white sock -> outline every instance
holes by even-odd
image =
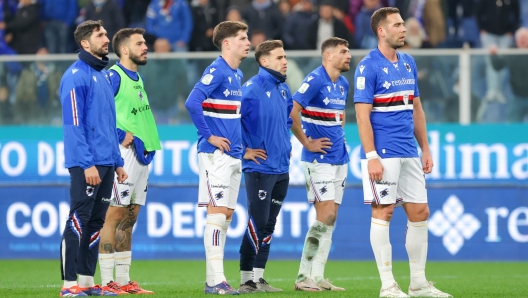
[[[73,286],[76,286],[77,285],[77,281],[68,281],[64,280],[63,287],[64,288],[69,288]]]
[[[296,281],[300,282],[309,277],[310,277],[312,266],[313,260],[315,257],[319,248],[323,235],[328,230],[328,226],[316,220],[312,225],[308,231],[306,236],[301,259],[299,272]]]
[[[222,248],[225,249],[226,237],[228,229],[232,221],[231,218],[230,220],[226,220],[221,231],[221,236]]]
[[[95,285],[93,276],[79,275],[79,285],[81,288],[85,288],[94,287]]]
[[[410,272],[411,277],[410,286],[413,289],[418,289],[427,286],[427,281],[425,275],[425,271],[428,248],[428,221],[416,222],[412,222],[408,221],[407,225],[406,242],[405,246],[409,256]]]
[[[252,280],[253,280],[253,271],[240,271],[241,277],[241,281],[240,283],[241,285],[246,283],[247,281]]]
[[[371,223],[370,238],[371,244],[375,257],[380,276],[382,283],[382,289],[386,288],[390,286],[395,282],[392,271],[392,247],[390,243],[389,236],[389,226],[390,222],[378,219],[372,218]]]
[[[333,226],[328,226],[327,231],[322,235],[322,239],[319,248],[315,257],[313,261],[311,272],[311,278],[316,284],[324,279],[324,273],[325,265],[327,261],[331,246],[332,240],[331,241],[334,228]]]
[[[256,284],[257,283],[260,281],[260,278],[263,278],[264,274],[264,268],[253,268],[253,280]]]
[[[125,285],[129,283],[130,281],[129,271],[130,269],[132,256],[132,252],[130,251],[125,251],[123,252],[115,252],[115,259],[116,275],[116,279],[115,281],[121,285]]]
[[[226,280],[224,273],[223,261],[224,255],[224,245],[222,245],[221,236],[221,232],[225,226],[226,220],[226,215],[221,213],[215,214],[207,214],[207,221],[204,232],[204,243],[206,255],[206,281],[208,286],[213,286]]]
[[[101,282],[102,286],[108,285],[107,284],[111,281],[113,281],[114,270],[115,260],[114,253],[108,254],[104,254],[100,253],[99,256],[99,264],[101,275]]]

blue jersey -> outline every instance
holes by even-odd
[[[376,48],[363,58],[356,68],[355,77],[356,84],[354,98],[354,102],[372,104],[372,111],[370,117],[374,138],[374,144],[377,152],[382,158],[401,157],[419,157],[414,137],[413,106],[413,98],[419,97],[417,69],[414,59],[410,55],[403,53],[397,53],[398,62],[392,63]],[[361,157],[365,158],[364,147],[361,148]]]
[[[301,114],[303,128],[307,137],[314,139],[325,137],[329,138],[333,144],[330,149],[324,149],[328,154],[314,153],[303,148],[301,161],[312,162],[316,160],[321,163],[334,164],[344,164],[348,162],[349,158],[344,138],[345,134],[342,125],[344,110],[346,105],[349,88],[349,82],[341,75],[336,82],[332,82],[324,67],[320,66],[309,74],[304,80],[297,92],[293,95],[293,99],[303,107]]]
[[[203,92],[207,97],[202,103],[203,115],[211,133],[216,136],[226,138],[231,142],[230,151],[225,153],[233,157],[240,159],[243,155],[241,135],[240,108],[241,110],[241,82],[243,78],[242,72],[237,69],[232,69],[222,57],[219,57],[208,67],[205,70],[200,81],[193,87]],[[199,131],[198,133],[198,152],[213,153],[217,148],[209,143]]]

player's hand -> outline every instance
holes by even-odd
[[[212,135],[207,139],[208,142],[220,150],[223,155],[224,151],[224,150],[228,152],[230,151],[230,145],[231,143],[227,138],[219,137]]]
[[[129,146],[133,143],[134,137],[132,133],[127,131],[124,139],[121,145],[125,147],[125,148],[129,148]]]
[[[94,166],[84,170],[86,182],[89,185],[95,186],[101,183],[101,181],[97,168]]]
[[[384,169],[379,158],[375,158],[368,161],[367,160],[368,166],[367,165],[368,168],[369,178],[374,181],[381,181],[383,176]]]
[[[434,166],[433,161],[431,155],[429,151],[427,151],[422,153],[422,164],[424,173],[427,174],[431,173],[433,166]]]
[[[308,137],[308,142],[305,147],[308,151],[316,153],[321,153],[325,154],[328,153],[322,149],[330,149],[333,143],[329,141],[331,140],[330,139],[325,137],[313,140],[311,137]]]
[[[258,164],[260,164],[260,162],[255,158],[259,158],[262,160],[266,160],[267,158],[266,151],[262,149],[255,149],[247,148],[243,158],[247,160],[251,160]]]
[[[118,184],[123,182],[128,178],[128,174],[126,172],[122,167],[118,167],[115,171],[117,175]]]

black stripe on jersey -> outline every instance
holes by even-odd
[[[404,101],[402,100],[399,101],[383,102],[376,103],[376,102],[373,103],[373,107],[388,107],[405,105]],[[408,104],[413,104],[413,99],[409,99],[408,102]]]
[[[311,115],[303,113],[302,112],[302,116],[306,118],[308,118],[314,120],[325,121],[332,122],[336,122],[336,120],[335,116],[333,117],[326,117]]]
[[[203,111],[216,113],[223,114],[237,114],[237,110],[229,109],[220,109],[209,107],[203,107]]]

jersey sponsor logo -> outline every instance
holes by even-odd
[[[365,88],[365,77],[357,77],[356,86],[357,89],[360,90],[364,90]]]
[[[388,73],[388,68],[386,67],[381,69],[386,73],[387,75]]]
[[[365,69],[365,65],[361,65],[359,68],[360,72],[360,74],[362,74],[364,69]]]
[[[410,79],[403,78],[399,80],[395,80],[391,81],[392,86],[410,85],[414,85],[415,84],[415,80],[414,78]]]
[[[386,81],[385,81],[383,85],[382,86],[387,89],[389,89],[391,85],[391,83],[390,83]]]
[[[212,81],[214,77],[214,76],[210,74],[207,74],[202,77],[201,82],[205,85],[209,85]]]
[[[227,89],[222,93],[226,96],[224,97],[228,97],[229,95],[233,96],[237,96],[241,97],[242,96],[242,92],[239,88],[239,90],[231,90]]]
[[[326,104],[324,105],[333,104],[342,105],[346,105],[346,100],[340,99],[328,99],[327,97],[322,101]]]
[[[308,83],[303,83],[298,90],[299,93],[303,94],[307,91],[310,86]]]
[[[259,190],[258,195],[259,199],[262,200],[266,199],[267,193],[267,191],[263,190]]]
[[[148,105],[143,105],[145,106],[141,106],[136,109],[135,106],[131,111],[131,113],[135,115],[137,115],[138,112],[142,112],[145,111],[150,110],[150,106]]]

